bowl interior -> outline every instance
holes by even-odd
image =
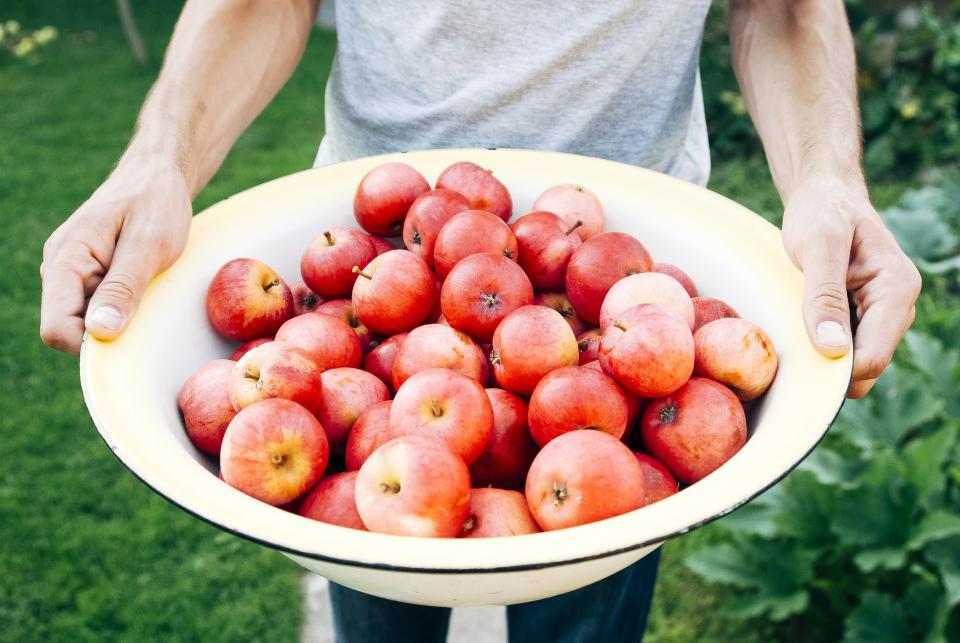
[[[369,158],[306,171],[267,183],[217,203],[195,219],[186,250],[178,262],[154,280],[126,334],[112,343],[86,338],[81,357],[81,380],[89,410],[106,443],[138,477],[177,505],[229,531],[302,556],[366,566],[418,570],[494,570],[531,568],[603,556],[660,541],[722,515],[761,492],[795,466],[820,440],[842,404],[852,359],[824,359],[809,345],[801,319],[802,278],[783,252],[778,229],[732,201],[694,185],[633,166],[572,155],[514,150],[436,150]],[[432,182],[449,163],[467,159],[492,169],[513,194],[515,217],[527,212],[539,192],[556,183],[582,183],[598,194],[605,207],[608,229],[631,233],[643,242],[656,260],[678,264],[693,277],[702,295],[720,297],[769,332],[778,350],[781,367],[772,388],[752,411],[751,439],[735,457],[705,480],[655,505],[612,519],[567,530],[512,538],[508,548],[495,539],[441,540],[398,537],[348,530],[304,519],[255,501],[217,480],[212,462],[193,447],[184,431],[175,401],[181,384],[203,362],[229,354],[235,345],[215,334],[205,316],[206,285],[219,267],[232,258],[247,256],[265,261],[290,281],[299,280],[299,258],[307,243],[326,227],[354,224],[351,199],[359,179],[371,168],[387,160],[411,163]]]

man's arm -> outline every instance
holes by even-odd
[[[191,201],[215,173],[236,139],[288,79],[301,58],[320,0],[190,0],[184,8],[167,51],[162,70],[141,111],[134,136],[111,175],[81,207],[51,235],[44,247],[42,275],[41,337],[49,346],[77,354],[85,326],[96,337],[107,339],[117,337],[132,317],[141,295],[153,276],[174,262],[184,247],[191,219]]]
[[[862,170],[853,42],[842,0],[734,0],[731,4],[730,29],[734,68],[749,111],[760,135],[775,182],[785,207],[783,229],[785,249],[805,275],[804,319],[813,344],[828,357],[847,353],[851,331],[847,292],[853,290],[859,324],[854,341],[854,371],[849,393],[853,398],[865,395],[889,362],[896,347],[914,318],[914,303],[921,287],[919,273],[897,244],[870,203]]]

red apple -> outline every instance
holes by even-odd
[[[723,385],[708,379],[695,377],[673,394],[652,401],[644,413],[641,426],[643,443],[647,451],[662,462],[680,482],[690,484],[699,481],[717,469],[734,455],[745,443],[747,436],[746,420],[741,403],[733,393]]]
[[[229,396],[234,409],[240,410],[260,400],[278,398],[296,402],[312,412],[316,412],[321,401],[322,389],[321,369],[311,355],[292,344],[279,340],[255,347],[234,364],[229,384]]]
[[[616,516],[641,507],[646,493],[644,475],[640,465],[631,450],[616,438],[600,431],[578,430],[566,433],[553,440],[540,451],[531,466],[526,480],[525,493],[529,509],[540,527],[546,531],[576,526]]]
[[[689,296],[680,283],[671,277],[660,273],[651,272],[625,277],[612,286],[605,297],[600,312],[600,327],[604,332],[613,319],[628,309],[641,304],[658,304],[670,310],[686,322],[692,331],[695,321],[693,305]]]
[[[473,488],[470,493],[469,508],[460,537],[469,538],[502,537],[536,533],[541,531],[529,511],[524,494],[517,491],[491,488]]]
[[[298,498],[321,479],[328,461],[328,445],[323,428],[313,414],[299,404],[284,399],[265,399],[250,405],[239,412],[230,423],[224,436],[220,456],[221,474],[226,483],[248,495],[269,504],[277,506],[287,504]]]
[[[517,264],[501,255],[489,253],[468,256],[456,265],[444,282],[441,293],[441,307],[443,315],[450,326],[468,334],[475,340],[482,343],[490,341],[497,326],[509,313],[533,302],[533,289],[525,273]]]
[[[390,411],[392,404],[392,400],[385,400],[367,408],[357,419],[348,437],[345,450],[345,466],[348,471],[358,470],[370,455],[383,444],[397,437],[391,430],[389,424]]]
[[[322,402],[317,416],[327,433],[328,440],[332,450],[339,452],[344,450],[348,435],[360,415],[367,409],[375,404],[389,399],[389,392],[385,384],[375,376],[365,371],[354,368],[335,368],[323,372]]]
[[[408,333],[398,333],[382,341],[365,356],[363,362],[363,369],[377,376],[392,391],[394,390],[392,377],[393,365],[400,347]]]
[[[360,321],[355,312],[352,299],[334,299],[323,303],[317,307],[316,312],[331,315],[339,318],[346,322],[353,330],[359,338],[362,353],[365,355],[371,350],[375,342],[373,335],[369,328]]]
[[[434,277],[426,263],[416,255],[406,250],[393,250],[377,257],[361,271],[357,268],[360,277],[354,285],[352,298],[355,312],[362,323],[376,333],[383,335],[391,335],[410,330],[423,322],[433,307]]]
[[[563,317],[554,310],[540,306],[524,306],[509,314],[496,329],[493,338],[491,357],[497,382],[502,388],[521,395],[529,395],[544,376],[552,370],[566,366],[578,365],[579,353],[576,337]]]
[[[518,262],[529,277],[535,289],[542,290],[561,290],[565,288],[565,275],[570,258],[582,242],[574,227],[566,225],[561,218],[551,212],[535,211],[521,217],[511,225],[517,241],[519,255]]]
[[[398,249],[395,245],[383,237],[374,235],[369,236],[371,242],[374,247],[377,256],[391,250]]]
[[[542,292],[535,295],[533,304],[550,308],[560,313],[570,326],[575,335],[579,335],[588,329],[590,326],[579,317],[564,292]]]
[[[401,233],[404,219],[410,206],[419,195],[430,189],[429,183],[418,171],[406,164],[393,162],[379,165],[364,176],[357,189],[354,200],[354,212],[356,220],[363,229],[372,235],[389,236],[397,236]]]
[[[225,337],[237,341],[245,341],[260,337],[273,336],[279,327],[294,314],[293,297],[288,287],[273,269],[258,260],[241,258],[232,260],[219,269],[211,281],[207,291],[206,305],[208,317],[215,330]]]
[[[358,367],[362,360],[362,351],[360,339],[351,327],[340,318],[321,312],[315,312],[295,317],[283,325],[277,332],[276,341],[289,343],[303,350],[312,357],[322,371],[339,367]]]
[[[502,220],[488,212],[477,210],[465,210],[450,218],[437,235],[434,248],[434,266],[438,276],[442,279],[446,278],[452,268],[461,260],[471,255],[481,253],[490,253],[499,254],[516,262],[518,252],[517,241],[510,227]]]
[[[627,427],[628,413],[627,400],[618,384],[605,374],[588,367],[570,366],[553,370],[542,378],[531,395],[528,413],[528,422],[531,435],[540,448],[564,433],[576,430],[587,429],[601,431],[620,439]]]
[[[599,199],[593,192],[579,185],[561,184],[549,188],[538,197],[533,205],[533,209],[551,212],[559,216],[568,229],[576,226],[576,232],[584,241],[603,232],[605,220],[603,208]]]
[[[309,312],[313,312],[323,301],[321,297],[311,290],[303,281],[292,284],[290,287],[293,298],[294,308],[294,315],[301,315]]]
[[[434,250],[437,237],[441,229],[454,214],[471,209],[469,203],[464,196],[455,191],[441,188],[422,193],[411,206],[403,225],[403,239],[405,247],[419,256],[430,266],[434,266]]]
[[[721,300],[707,297],[693,297],[692,302],[694,307],[695,319],[694,332],[703,326],[718,319],[727,318],[738,318],[740,317],[736,310]]]
[[[694,335],[695,351],[695,373],[731,387],[740,400],[747,401],[757,398],[767,390],[775,377],[778,365],[777,352],[770,337],[763,329],[749,321],[737,318],[723,318],[702,326]]]
[[[355,498],[355,485],[358,474],[354,471],[335,474],[320,481],[305,497],[298,509],[298,514],[310,519],[342,527],[360,530],[366,530],[357,510]]]
[[[569,261],[565,279],[567,295],[580,317],[591,324],[599,324],[601,305],[609,289],[617,282],[626,276],[651,271],[653,264],[652,259],[643,245],[636,239],[628,234],[617,232],[606,232],[592,237],[573,253]]]
[[[667,467],[655,458],[643,453],[635,452],[636,457],[642,468],[644,473],[646,491],[643,506],[651,504],[677,493],[678,489],[677,482]]]
[[[400,346],[395,358],[392,369],[393,390],[398,390],[408,378],[418,372],[431,368],[448,368],[485,384],[487,358],[476,344],[467,335],[448,326],[440,324],[428,324],[412,329]]]
[[[356,505],[363,522],[370,531],[398,535],[426,537],[456,537],[460,532],[469,507],[470,483],[469,472],[462,459],[453,452],[445,440],[425,435],[409,435],[386,442],[370,456],[359,470],[355,492]]]
[[[691,298],[698,297],[698,292],[696,286],[690,277],[685,272],[675,265],[667,263],[655,263],[653,269],[654,272],[665,274],[674,278],[681,284]]]
[[[182,413],[187,433],[194,444],[200,449],[208,453],[219,455],[221,445],[226,428],[236,414],[229,396],[229,384],[235,364],[232,360],[218,359],[206,363],[190,376],[181,389],[178,396],[178,405]]]
[[[599,360],[599,347],[602,334],[599,328],[591,328],[579,334],[577,338],[580,355],[578,364],[583,365],[594,361]]]
[[[629,392],[617,383],[617,385],[624,397],[627,407],[627,422],[626,429],[621,437],[621,441],[630,446],[635,440],[633,435],[637,426],[637,421],[641,418],[645,400],[642,398]],[[580,366],[602,373],[604,373],[599,360],[594,360]]]
[[[446,368],[433,368],[419,372],[408,378],[397,391],[391,408],[390,423],[391,430],[397,435],[428,435],[444,438],[452,448],[468,465],[476,461],[488,444],[493,428],[493,409],[482,385],[474,379]]]
[[[353,266],[365,266],[378,255],[368,235],[357,229],[342,227],[335,227],[324,232],[310,243],[301,258],[300,269],[304,281],[311,290],[325,298],[341,298],[350,294],[357,276],[353,271]]]
[[[644,304],[628,309],[613,320],[602,336],[600,348],[600,362],[603,370],[614,378],[629,392],[642,397],[658,397],[674,392],[689,379],[693,371],[694,346],[692,334],[684,321],[664,307],[653,304]]]
[[[538,451],[530,436],[527,427],[527,405],[522,398],[507,391],[496,388],[487,388],[486,392],[492,407],[494,420],[492,433],[486,448],[480,456],[469,468],[474,486],[479,487],[491,486],[501,488],[517,488],[522,487],[529,466]]]
[[[256,338],[245,343],[239,347],[229,356],[229,360],[236,362],[240,360],[246,353],[256,347],[273,341],[273,337],[265,337],[261,338]]]
[[[469,202],[471,209],[483,210],[495,214],[504,221],[508,221],[512,213],[512,200],[509,192],[503,184],[493,176],[492,170],[485,169],[471,162],[459,162],[450,166],[443,171],[437,180],[436,187],[450,189],[459,193],[466,197]]]

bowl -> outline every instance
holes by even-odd
[[[576,155],[517,150],[454,149],[383,155],[300,172],[265,183],[215,204],[195,218],[184,254],[174,266],[156,277],[144,295],[140,308],[123,337],[108,343],[85,337],[79,362],[85,402],[104,441],[125,466],[153,490],[186,511],[226,531],[280,551],[304,567],[342,585],[387,598],[424,605],[465,606],[518,603],[552,596],[590,584],[634,563],[667,540],[727,514],[776,483],[809,454],[828,429],[842,405],[852,366],[851,355],[831,361],[815,352],[807,338],[801,316],[802,276],[785,255],[778,229],[744,207],[695,185],[638,167]],[[491,169],[511,190],[517,215],[528,211],[539,192],[558,183],[582,183],[598,194],[606,209],[607,229],[631,233],[642,241],[657,261],[676,263],[691,275],[703,295],[721,297],[769,333],[779,352],[779,372],[771,388],[751,411],[751,435],[743,449],[711,475],[670,498],[621,516],[565,530],[499,539],[424,539],[356,531],[312,521],[256,501],[218,480],[214,462],[193,447],[183,428],[176,401],[180,385],[205,361],[227,355],[235,346],[212,331],[205,314],[205,287],[218,268],[233,257],[249,256],[265,261],[289,280],[299,280],[299,258],[308,241],[330,226],[355,225],[351,202],[360,177],[381,162],[396,161],[412,164],[432,182],[447,165],[465,159]]]

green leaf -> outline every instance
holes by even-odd
[[[780,490],[779,501],[774,519],[781,534],[795,537],[799,542],[816,547],[825,546],[834,541],[830,526],[836,507],[837,489],[820,483],[810,471],[795,471],[777,486]]]
[[[891,595],[868,590],[863,595],[859,605],[849,613],[845,621],[845,635],[841,643],[901,643],[910,639],[907,620],[902,606],[898,600]]]
[[[925,633],[923,639],[924,643],[947,643],[946,628],[949,615],[949,609],[944,592],[936,577],[924,571],[920,577],[913,577],[903,597],[903,603],[905,611],[909,616],[915,633]]]
[[[894,570],[903,568],[906,564],[907,560],[907,551],[900,547],[883,547],[875,549],[866,549],[861,551],[854,556],[854,562],[857,567],[865,573],[870,573],[880,569]]]
[[[726,531],[747,535],[755,535],[771,538],[777,536],[777,526],[774,520],[777,512],[776,506],[762,502],[762,496],[741,507],[732,513],[722,518],[717,524]]]
[[[960,350],[953,348],[947,349],[941,340],[931,335],[911,330],[904,336],[904,342],[909,351],[911,363],[927,377],[930,385],[945,402],[947,413],[956,419],[960,419],[960,358]]]
[[[784,620],[807,609],[809,602],[809,592],[801,590],[785,596],[760,594],[753,594],[737,598],[727,609],[729,616],[739,619],[747,619],[765,615],[769,619],[776,622]]]
[[[912,496],[900,492],[905,482],[899,471],[897,456],[888,450],[876,454],[862,477],[860,485],[853,489],[840,491],[836,500],[836,510],[832,516],[831,529],[844,544],[871,548],[897,547],[905,544],[910,526],[910,521],[915,509]]]
[[[866,466],[865,461],[846,457],[831,449],[821,446],[816,449],[798,466],[798,470],[810,472],[819,482],[825,485],[835,485],[847,487],[852,486],[862,474]]]
[[[902,460],[903,464],[902,469],[905,479],[916,491],[918,504],[932,509],[940,504],[946,485],[945,466],[953,451],[960,429],[948,424],[929,434],[913,440],[904,447]]]
[[[953,536],[960,536],[960,515],[941,509],[927,514],[913,529],[907,546],[913,550],[921,549],[929,543]]]
[[[924,553],[925,558],[936,567],[947,596],[948,603],[951,607],[960,603],[960,537],[954,537],[947,540],[939,540],[928,545]]]
[[[935,210],[923,209],[911,211],[898,208],[892,208],[881,213],[884,221],[899,243],[901,247],[911,258],[932,261],[953,254],[958,244],[958,239],[944,220],[939,216]]]

